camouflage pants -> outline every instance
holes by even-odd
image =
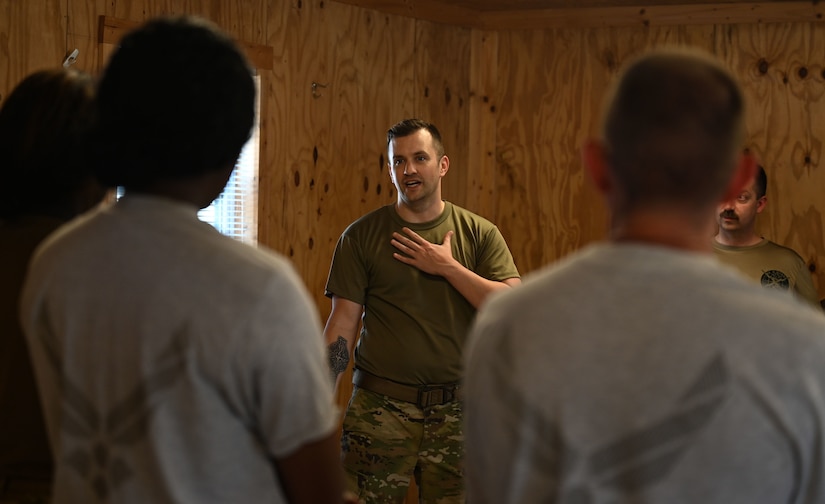
[[[461,405],[459,401],[430,407],[423,410],[414,404],[396,400],[355,387],[343,423],[342,446],[342,458],[350,490],[357,493],[362,504],[402,503],[408,491],[411,476],[415,477],[419,492],[419,502],[429,504],[456,504],[465,502],[463,480],[463,442]]]

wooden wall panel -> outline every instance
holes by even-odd
[[[471,29],[447,28],[442,24],[420,21],[416,25],[415,56],[416,88],[416,115],[435,124],[441,133],[446,152],[450,161],[450,170],[443,179],[443,198],[466,207],[473,167],[468,165],[469,133],[470,57]],[[477,213],[484,214],[484,209],[469,208]]]
[[[276,132],[287,128],[289,117],[289,105],[293,102],[290,92],[289,78],[291,61],[287,43],[289,32],[291,4],[284,2],[269,2],[265,16],[267,37],[265,43],[273,48],[273,66],[261,88],[261,134],[260,139],[258,213],[258,239],[260,243],[273,248],[274,241],[280,230],[273,225],[282,211],[279,183],[286,170],[289,140]]]
[[[105,14],[116,18],[140,22],[156,16],[195,15],[213,21],[231,36],[240,41],[255,44],[264,44],[266,40],[268,2],[264,0],[236,0],[232,1],[202,0],[112,0],[108,2],[104,0],[106,12],[98,11],[98,14]]]
[[[601,94],[602,89],[593,89],[594,78],[591,72],[596,72],[599,88],[603,85],[602,71],[584,70],[599,63],[588,57],[585,31],[543,31],[503,32],[499,39],[499,80],[498,97],[499,109],[496,140],[497,178],[497,211],[494,221],[499,225],[509,244],[520,271],[526,273],[574,251],[582,245],[603,235],[604,217],[595,200],[586,192],[585,175],[580,163],[577,149],[583,142],[591,127],[592,113],[582,114],[582,104],[592,102],[592,96]]]
[[[98,15],[104,11],[105,0],[82,1],[76,0],[66,1],[68,31],[66,49],[66,53],[78,48],[79,53],[76,62],[72,67],[93,75],[98,74],[102,64],[98,41]]]
[[[491,218],[497,214],[496,181],[496,160],[495,153],[498,106],[496,91],[498,78],[498,33],[490,31],[472,30],[470,44],[468,123],[468,133],[467,138],[468,148],[466,170],[468,176],[464,183],[465,193],[463,199],[465,205],[479,213],[485,213]]]
[[[397,117],[412,113],[412,65],[405,65],[413,53],[413,21],[405,19],[401,24],[391,23],[388,16],[336,4],[326,6],[321,2],[303,2],[273,17],[269,33],[279,33],[285,45],[278,57],[287,63],[275,67],[268,114],[273,122],[267,165],[261,176],[261,196],[264,200],[261,227],[261,243],[289,256],[301,272],[325,319],[330,303],[322,296],[333,249],[338,237],[347,225],[361,215],[393,200],[394,192],[390,183],[385,160],[385,130]],[[279,27],[280,19],[285,20],[288,30]]]
[[[37,70],[59,67],[66,55],[67,39],[67,22],[62,0],[21,1],[17,0],[0,0],[0,101],[27,75]]]
[[[312,82],[328,86],[332,39],[329,14],[319,1],[292,2],[286,17],[288,28],[285,41],[289,63],[286,81],[289,100],[284,111],[283,123],[273,127],[272,135],[284,137],[285,165],[268,167],[270,198],[277,198],[269,223],[271,240],[266,245],[287,255],[299,270],[316,302],[320,303],[323,299],[318,285],[321,271],[329,267],[319,256],[325,246],[319,242],[319,227],[325,222],[319,219],[319,194],[324,194],[324,177],[328,170],[329,157],[320,153],[330,144],[332,125],[328,122],[330,101],[313,97]],[[328,88],[316,88],[316,94],[326,92]]]

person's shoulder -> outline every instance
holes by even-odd
[[[755,244],[743,246],[726,245],[721,243],[714,239],[712,241],[712,247],[715,253],[719,255],[738,254],[769,254],[795,256],[801,258],[795,250],[789,247],[777,243],[765,238]]]
[[[394,212],[391,203],[372,210],[360,216],[350,223],[345,229],[343,233],[345,235],[350,235],[358,232],[362,230],[371,228],[393,219]]]
[[[204,245],[210,246],[208,254],[213,255],[212,260],[223,265],[222,269],[238,272],[244,270],[249,270],[255,274],[263,275],[269,272],[279,273],[292,268],[292,264],[287,257],[280,253],[263,245],[258,244],[254,245],[242,242],[236,239],[214,232],[212,242]]]
[[[187,273],[193,276],[197,275],[203,284],[208,285],[220,286],[222,298],[238,304],[253,307],[263,304],[278,304],[298,302],[296,296],[303,298],[306,287],[293,263],[286,256],[263,245],[252,245],[218,234],[215,240],[208,244],[208,250],[202,250],[201,258],[187,265]]]
[[[468,209],[448,201],[445,201],[445,209],[457,215],[473,219],[487,220],[487,219],[476,213]]]
[[[605,244],[598,243],[589,245],[538,269],[526,274],[521,277],[522,283],[515,288],[503,290],[492,297],[485,305],[497,307],[501,312],[516,314],[522,312],[521,307],[535,304],[534,299],[547,299],[549,293],[567,291],[580,287],[586,275],[592,274],[596,275],[605,262],[603,256],[607,253]]]
[[[447,201],[445,201],[446,208],[450,213],[454,220],[473,223],[475,225],[484,228],[496,228],[495,224],[490,220],[472,211],[460,206]]]
[[[86,248],[90,240],[97,236],[96,223],[99,219],[100,210],[93,210],[55,227],[44,237],[35,250],[33,257],[33,262],[42,260],[42,256],[53,257],[71,253],[73,250]]]
[[[782,254],[786,255],[791,256],[800,260],[802,259],[798,252],[791,248],[766,239],[763,245],[765,249],[777,254]]]
[[[747,318],[754,328],[754,332],[776,336],[783,340],[793,337],[810,338],[825,345],[825,314],[820,310],[812,305],[797,298],[790,296],[784,291],[772,289],[758,288],[754,289],[751,285],[738,283],[732,286],[728,296],[731,316],[737,309],[742,319]]]

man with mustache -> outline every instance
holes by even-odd
[[[743,189],[737,196],[719,205],[718,214],[718,232],[713,241],[714,252],[718,259],[757,281],[766,288],[788,291],[818,307],[820,306],[818,295],[812,281],[811,275],[803,259],[793,250],[773,242],[759,235],[756,230],[756,218],[764,209],[767,203],[767,177],[763,167],[758,166],[757,172],[750,184]]]

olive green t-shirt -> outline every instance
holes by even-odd
[[[437,219],[426,223],[408,223],[400,218],[393,205],[382,207],[358,219],[345,230],[337,243],[325,291],[326,296],[339,296],[364,306],[360,338],[355,351],[355,365],[371,373],[397,382],[416,385],[454,382],[460,380],[462,352],[468,330],[476,311],[470,303],[442,277],[428,274],[395,259],[392,254],[398,250],[391,244],[392,233],[408,227],[432,243],[442,243],[447,231],[455,231],[451,241],[453,255],[462,265],[488,280],[501,281],[519,276],[511,254],[498,228],[487,220],[446,201],[444,211]]]
[[[793,250],[775,243],[764,238],[761,242],[751,246],[736,247],[723,245],[714,240],[713,245],[716,257],[723,263],[735,268],[745,275],[760,283],[763,287],[791,292],[800,298],[808,301],[816,307],[820,306],[817,292],[813,284],[812,277],[803,259]]]

